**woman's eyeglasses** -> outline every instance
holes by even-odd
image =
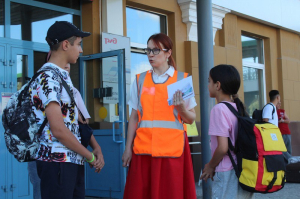
[[[149,55],[151,52],[155,55],[158,55],[159,54],[161,50],[166,52],[169,50],[167,49],[161,49],[157,48],[149,49],[151,48],[148,48],[144,49],[144,52]]]

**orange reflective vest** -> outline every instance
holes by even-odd
[[[168,100],[167,86],[188,76],[188,74],[186,73],[175,71],[173,77],[169,77],[164,83],[154,83],[152,77],[152,73],[148,71],[137,75],[138,105],[138,126],[136,132],[133,149],[134,153],[142,155],[144,154],[151,155],[154,157],[179,157],[182,155],[184,146],[184,131],[186,131],[186,125],[182,121],[179,114],[172,104],[170,107],[167,100]]]

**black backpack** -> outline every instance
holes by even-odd
[[[275,192],[283,188],[285,183],[285,176],[286,164],[282,152],[287,151],[280,131],[277,126],[266,122],[259,122],[249,117],[244,117],[230,104],[222,101],[238,119],[238,132],[235,148],[228,137],[228,155],[233,165],[240,187],[247,191],[251,192],[270,193]],[[237,165],[235,162],[231,153],[231,151],[235,153],[237,158]]]
[[[46,70],[40,71],[33,76],[30,81],[26,84],[18,91],[11,96],[7,104],[7,105],[3,111],[2,120],[5,131],[4,134],[6,145],[10,153],[20,162],[27,162],[36,160],[36,156],[39,146],[39,141],[38,139],[48,121],[46,116],[43,122],[40,126],[37,124],[35,116],[32,107],[31,98],[31,94],[29,91],[29,87],[32,82],[42,73],[50,70],[56,72],[55,70],[48,68]],[[87,125],[80,125],[80,129],[85,128],[85,133],[82,137],[82,141],[86,140],[86,148],[88,144],[90,137],[92,134],[92,129]],[[61,78],[59,78],[61,85],[65,88],[69,95],[72,101],[76,104],[73,96],[67,83]],[[86,134],[88,130],[89,134]]]
[[[4,133],[5,142],[9,152],[20,162],[27,162],[32,161],[36,159],[36,155],[39,145],[38,138],[48,121],[46,117],[44,121],[41,125],[37,124],[33,109],[32,110],[31,95],[29,88],[30,84],[44,71],[40,71],[34,75],[29,82],[25,84],[22,88],[11,96],[6,106],[3,111],[2,120],[3,126],[5,130]]]
[[[266,105],[271,104],[273,108],[272,113],[272,119],[274,119],[273,113],[274,115],[275,111],[275,108],[273,104],[269,103],[265,105],[261,110],[255,109],[252,115],[252,119],[254,119],[261,122],[263,121],[262,115],[263,113],[263,109],[264,109]]]

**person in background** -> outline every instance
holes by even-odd
[[[287,152],[290,154],[292,154],[291,139],[291,133],[288,125],[290,122],[290,121],[284,109],[281,109],[281,102],[279,102],[276,107],[277,108],[278,122],[278,126],[280,130],[285,144],[287,149]]]
[[[263,121],[271,123],[277,126],[278,128],[278,118],[277,114],[276,109],[277,104],[280,103],[280,95],[278,90],[271,90],[269,93],[270,101],[271,102],[266,105],[265,105],[262,111],[262,117]]]
[[[279,102],[280,104],[281,102],[281,100],[280,95],[278,90],[271,90],[269,93],[270,101],[263,109],[262,114],[262,118],[264,122],[268,122],[273,124],[278,127],[279,122],[276,108]],[[291,155],[289,152],[283,152],[283,155],[287,163],[292,156]]]
[[[196,105],[195,98],[190,98],[185,101],[183,100],[181,91],[177,91],[173,96],[173,105],[168,105],[168,97],[167,86],[187,76],[187,73],[178,72],[174,61],[172,57],[173,47],[171,39],[165,34],[159,33],[152,36],[148,39],[146,53],[153,69],[137,75],[132,86],[130,100],[128,103],[132,109],[129,121],[126,146],[122,159],[124,167],[129,166],[127,178],[124,193],[124,199],[196,199],[196,194],[194,177],[189,144],[186,133],[185,123],[192,124],[196,116],[194,108]]]

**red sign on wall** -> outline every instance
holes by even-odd
[[[107,38],[104,38],[105,42],[105,44],[110,43],[117,44],[117,39],[115,38],[111,39]]]

